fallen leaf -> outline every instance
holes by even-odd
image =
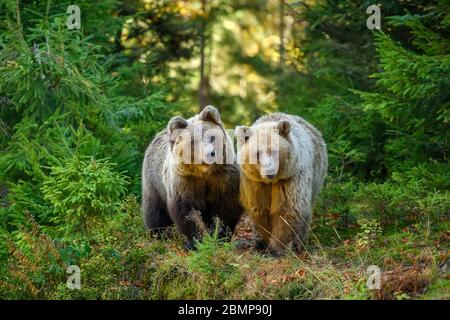
[[[301,278],[304,278],[306,274],[306,271],[302,269],[299,269],[295,272],[296,276],[297,276]]]

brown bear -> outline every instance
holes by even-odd
[[[270,251],[280,253],[293,244],[300,246],[307,237],[312,216],[312,206],[323,184],[327,171],[327,152],[326,145],[319,131],[302,118],[282,113],[273,113],[260,118],[250,127],[238,126],[235,131],[238,141],[238,162],[241,166],[240,202],[254,222],[256,229],[264,241],[257,244],[267,245]]]
[[[210,227],[215,216],[221,219],[226,230],[233,232],[242,212],[239,202],[239,171],[232,141],[225,129],[217,109],[212,106],[207,106],[197,115],[187,120],[179,116],[173,117],[166,128],[156,136],[150,144],[145,154],[142,173],[142,203],[145,226],[154,232],[175,224],[177,228],[187,239],[187,247],[192,248],[195,239],[200,237],[199,225],[191,215],[195,211],[200,212],[203,224]]]

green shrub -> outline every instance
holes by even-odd
[[[382,230],[379,222],[373,219],[361,219],[357,222],[361,230],[357,235],[357,240],[358,246],[362,249],[373,247],[376,243],[382,233]]]
[[[51,173],[44,182],[42,188],[44,199],[49,201],[52,205],[55,211],[55,216],[52,220],[57,224],[62,226],[66,234],[70,234],[79,231],[86,233],[93,227],[93,223],[108,216],[112,216],[119,211],[121,197],[125,192],[126,178],[118,173],[114,172],[114,165],[105,160],[95,160],[83,161],[75,158],[61,166],[56,166],[51,168]]]
[[[234,252],[234,245],[219,238],[219,232],[220,224],[217,220],[214,231],[211,234],[207,233],[203,236],[202,240],[196,243],[196,249],[186,258],[188,270],[200,281],[213,288],[214,292],[211,293],[213,297],[226,296],[227,292],[234,289],[242,284],[242,276],[239,269],[239,265],[235,259]]]
[[[15,299],[47,299],[54,291],[60,283],[66,283],[66,277],[65,273],[67,265],[64,261],[60,253],[60,247],[47,235],[41,231],[37,223],[29,215],[29,220],[32,226],[28,229],[24,227],[18,230],[20,234],[20,238],[26,245],[17,246],[14,242],[9,241],[8,258],[0,264],[0,269],[4,269],[0,276],[0,295],[2,298]]]

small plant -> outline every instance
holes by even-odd
[[[380,224],[377,220],[373,219],[360,219],[358,223],[360,227],[361,231],[357,235],[357,241],[359,249],[364,249],[373,247],[376,241],[379,237],[381,235],[382,231]]]
[[[50,176],[43,184],[42,191],[44,195],[44,199],[48,200],[54,207],[56,214],[54,221],[58,224],[62,225],[65,233],[76,231],[80,231],[84,233],[88,233],[90,224],[96,220],[119,211],[120,207],[120,197],[124,194],[125,190],[126,179],[121,175],[113,171],[114,165],[106,160],[96,160],[92,158],[88,161],[83,161],[76,158],[72,158],[65,165],[52,167]]]
[[[188,270],[198,276],[199,280],[207,283],[212,288],[216,287],[220,295],[226,294],[226,292],[240,285],[242,281],[242,276],[239,269],[239,265],[237,262],[233,244],[224,240],[219,237],[220,224],[217,220],[213,232],[204,234],[202,240],[197,242],[197,249],[190,254],[187,258]]]
[[[5,272],[0,279],[0,296],[5,298],[20,299],[48,299],[59,284],[65,283],[65,271],[67,266],[61,257],[60,250],[52,239],[40,230],[40,228],[31,215],[27,215],[31,225],[29,229],[22,227],[19,231],[19,235],[21,239],[20,247],[12,242],[9,243],[9,258],[5,266]]]

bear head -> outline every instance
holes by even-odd
[[[217,109],[212,106],[207,106],[197,115],[189,119],[185,119],[179,116],[173,117],[168,123],[169,140],[171,159],[177,171],[180,175],[201,177],[211,175],[220,165],[235,164],[235,155],[232,142],[224,127]]]
[[[266,183],[274,183],[291,177],[293,172],[292,168],[295,164],[296,155],[292,145],[290,132],[292,127],[288,120],[281,120],[277,122],[265,122],[250,127],[242,126],[238,126],[235,131],[238,143],[237,159],[245,176],[251,180]]]

